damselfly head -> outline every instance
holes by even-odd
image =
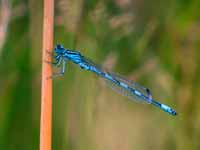
[[[60,44],[56,45],[56,46],[54,50],[54,52],[58,55],[63,55],[65,52],[65,48]]]

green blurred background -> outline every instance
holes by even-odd
[[[108,0],[55,0],[55,30],[54,43],[62,43],[66,48],[77,49],[92,60],[141,84],[151,89],[155,99],[172,107],[178,112],[178,116],[174,117],[152,106],[135,103],[109,89],[100,78],[90,72],[84,71],[72,63],[67,63],[67,70],[64,77],[54,79],[53,92],[53,150],[145,150],[149,149],[160,150],[200,150],[200,144],[200,37],[200,0],[194,0]],[[39,0],[0,0],[0,150],[34,150],[39,149],[40,104],[41,74],[41,65],[43,1]]]

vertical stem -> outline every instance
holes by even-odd
[[[46,79],[52,75],[52,70],[51,65],[45,62],[46,61],[44,60],[52,62],[51,57],[47,52],[52,52],[53,46],[53,37],[54,9],[54,0],[44,0],[44,7],[43,34],[43,38],[42,67],[42,77],[41,106],[41,113],[40,132],[40,150],[51,150],[51,138],[52,118],[52,79]]]

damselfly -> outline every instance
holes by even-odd
[[[111,83],[111,85],[112,89],[113,89],[119,93],[127,96],[131,99],[140,102],[151,104],[172,115],[177,115],[176,111],[164,104],[160,103],[153,99],[150,90],[138,84],[126,79],[123,77],[114,73],[107,71],[87,58],[83,56],[80,52],[67,49],[66,49],[61,45],[57,45],[54,50],[54,60],[53,64],[57,67],[61,67],[61,71],[60,72],[53,75],[53,77],[63,75],[65,72],[66,61],[71,61],[76,64],[80,66],[82,69],[87,70],[93,72],[106,80],[106,81]]]

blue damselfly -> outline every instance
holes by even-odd
[[[176,111],[164,104],[160,103],[153,99],[150,90],[136,83],[126,79],[123,77],[119,75],[112,72],[109,72],[82,55],[81,54],[80,52],[67,49],[66,49],[61,45],[57,45],[54,50],[54,58],[55,62],[52,63],[57,67],[61,67],[61,71],[59,73],[55,73],[52,77],[63,75],[65,72],[65,66],[67,61],[71,61],[76,64],[80,66],[82,69],[90,71],[105,79],[111,84],[112,89],[113,89],[119,93],[125,95],[129,98],[136,101],[151,104],[172,115],[177,115]]]

